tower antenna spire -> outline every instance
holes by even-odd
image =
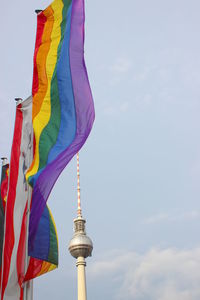
[[[82,218],[81,200],[80,193],[80,172],[79,157],[79,151],[77,154],[77,197],[78,201],[77,216],[78,218]]]

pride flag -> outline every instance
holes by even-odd
[[[39,222],[47,200],[50,193],[59,175],[74,155],[78,152],[85,142],[91,130],[95,117],[93,101],[84,60],[84,24],[85,20],[84,9],[84,0],[55,0],[51,5],[37,15],[37,30],[34,57],[34,66],[32,91],[33,99],[33,109],[32,116],[35,141],[35,152],[33,162],[27,173],[26,177],[33,188],[33,194],[29,228],[29,252],[34,251],[34,242]]]
[[[0,283],[1,281],[1,276],[2,268],[1,270],[2,262],[2,253],[3,245],[4,227],[4,222],[5,208],[7,196],[8,179],[9,173],[9,164],[6,162],[7,163],[2,165],[1,176],[0,195]]]
[[[6,164],[2,166],[1,181],[0,194],[1,204],[3,205],[3,209],[5,213],[5,208],[7,196],[8,181],[9,175],[9,165],[7,162]]]

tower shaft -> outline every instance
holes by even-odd
[[[77,260],[76,264],[77,268],[77,272],[78,288],[78,300],[86,300],[87,298],[86,283],[85,268],[86,264],[85,259],[84,257],[78,257]]]

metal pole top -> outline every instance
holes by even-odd
[[[1,157],[2,162],[2,166],[9,164],[8,163],[8,159],[5,157]]]

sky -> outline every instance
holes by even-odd
[[[200,123],[199,119],[200,105],[200,46],[199,33],[200,21],[199,16],[200,4],[199,0],[170,0],[166,1],[154,0],[96,1],[86,0],[85,58],[96,110],[96,120],[92,131],[80,154],[81,196],[83,215],[87,220],[86,229],[94,244],[93,256],[87,259],[86,275],[88,299],[104,300],[199,300],[200,296],[200,183]],[[35,44],[36,21],[35,9],[43,9],[52,2],[35,0],[31,1],[20,0],[12,2],[1,1],[0,31],[1,35],[0,60],[0,155],[9,157],[12,140],[15,112],[15,97],[27,98],[31,93],[34,42]],[[50,196],[48,203],[54,216],[58,231],[60,262],[57,270],[34,280],[34,299],[52,300],[59,299],[77,299],[75,261],[68,252],[68,245],[73,233],[73,220],[76,216],[76,162],[74,158],[60,176]]]

